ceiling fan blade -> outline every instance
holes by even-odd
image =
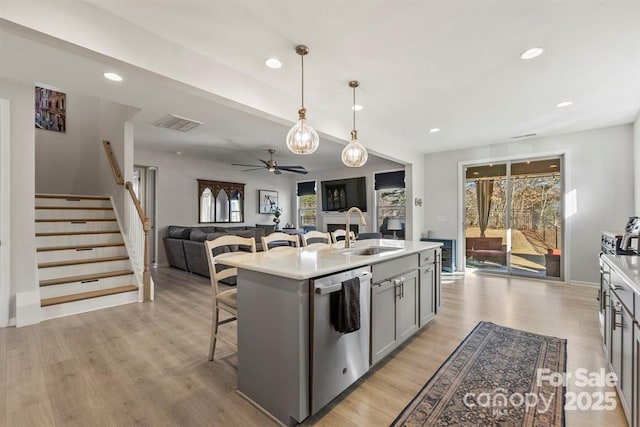
[[[263,166],[259,165],[240,164],[231,164],[234,166],[239,166],[250,167],[263,168]]]
[[[273,171],[275,175],[278,175],[283,173],[278,169],[280,168],[275,168],[277,169],[273,169],[275,170]]]
[[[265,166],[268,166],[268,162],[264,160],[260,159],[259,160],[263,163],[264,163]]]
[[[293,169],[297,169],[306,170],[306,168],[302,166],[294,166],[288,165],[285,165],[281,166],[277,166],[281,168]]]
[[[287,167],[278,167],[278,169],[280,169],[284,171],[301,174],[308,174],[308,172],[307,170],[295,169],[291,169]]]
[[[261,167],[255,167],[251,169],[246,169],[242,171],[244,172],[249,171],[262,170],[266,168],[259,166]]]

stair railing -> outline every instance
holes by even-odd
[[[109,141],[103,141],[103,145],[113,173],[116,184],[124,186],[130,196],[125,198],[125,222],[124,226],[125,236],[128,241],[129,254],[135,274],[143,289],[143,302],[151,301],[151,295],[152,281],[149,268],[149,237],[150,223],[133,189],[133,185],[130,181],[124,182],[119,166],[112,149]]]
[[[150,223],[148,218],[145,214],[135,193],[131,182],[127,180],[125,187],[131,197],[125,198],[125,222],[127,225],[128,236],[132,251],[130,255],[134,270],[138,274],[142,270],[143,297],[143,301],[150,301],[151,291],[151,279],[149,267],[149,237]]]
[[[107,155],[108,160],[112,170],[116,184],[120,185],[124,185],[124,180],[121,173],[120,169],[112,149],[109,141],[103,140],[103,146]]]

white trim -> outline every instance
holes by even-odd
[[[569,159],[570,155],[570,149],[562,149],[562,150],[534,153],[527,153],[473,160],[464,160],[458,161],[458,183],[457,187],[458,211],[458,242],[456,250],[456,259],[459,260],[457,267],[457,271],[465,271],[464,263],[465,255],[463,242],[465,238],[464,233],[465,204],[464,203],[464,183],[465,179],[464,168],[470,165],[478,165],[486,163],[494,163],[552,157],[560,157],[562,163],[561,167],[562,177],[562,213],[564,224],[562,243],[562,250],[563,255],[562,260],[561,270],[564,282],[560,281],[558,283],[565,283],[570,281],[570,260],[571,254],[567,249],[571,234],[571,222],[570,218],[565,218],[565,212],[566,206],[565,197],[567,193],[571,188]],[[511,276],[514,277],[527,277],[525,276]]]
[[[593,288],[598,288],[600,287],[600,283],[595,282],[581,281],[574,281],[576,280],[568,282],[569,285],[586,287]]]
[[[15,294],[16,316],[16,327],[26,326],[39,323],[41,320],[41,304],[40,291],[39,288],[33,291],[19,292]]]
[[[10,259],[11,241],[10,218],[10,126],[10,100],[0,98],[0,239],[2,247],[0,249],[0,327],[6,327],[11,324],[10,313]],[[15,318],[13,322],[15,325]]]

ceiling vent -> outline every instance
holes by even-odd
[[[538,135],[535,133],[531,133],[529,134],[525,134],[512,137],[514,139],[520,139],[532,137]]]
[[[169,114],[164,117],[158,121],[153,124],[158,127],[170,129],[185,132],[189,131],[198,126],[202,124],[202,122],[197,121],[178,116],[177,115]]]

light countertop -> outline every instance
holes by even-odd
[[[615,272],[619,274],[624,281],[638,294],[640,295],[640,256],[628,255],[602,255],[603,259],[607,262]]]
[[[266,252],[248,253],[236,253],[225,255],[222,263],[239,268],[299,280],[303,280],[353,268],[381,262],[406,255],[440,247],[443,243],[382,239],[373,239],[369,240],[356,241],[349,250],[344,248],[344,241],[328,246],[312,246],[304,248],[282,248]],[[386,251],[373,255],[365,255],[357,254],[357,251],[371,246],[376,247],[392,248],[393,250]]]

